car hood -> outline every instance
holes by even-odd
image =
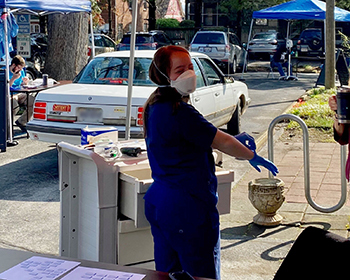
[[[70,103],[93,104],[126,104],[128,88],[127,86],[119,85],[105,85],[83,84],[72,83],[67,85],[58,86],[53,88],[42,91],[36,96],[36,101],[59,102]],[[152,86],[134,86],[132,93],[132,100],[133,105],[143,105],[150,95],[156,88]]]

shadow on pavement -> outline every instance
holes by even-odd
[[[0,185],[0,199],[5,200],[28,201],[45,201],[43,202],[59,201],[59,184],[57,160],[57,151],[54,147],[53,149],[25,158],[5,164],[1,166],[0,176],[1,180]]]
[[[277,89],[286,88],[291,88],[296,87],[301,88],[305,90],[308,90],[314,87],[316,83],[319,73],[298,73],[298,80],[295,81],[291,80],[278,80],[279,76],[278,72],[274,74],[275,78],[271,77],[267,78],[267,72],[261,71],[263,72],[248,72],[243,74],[244,81],[247,85],[249,90],[256,89],[265,91],[269,91]],[[240,73],[235,75],[235,79],[238,80],[240,79],[242,74]],[[262,83],[257,83],[256,80],[265,81]],[[292,74],[295,75],[295,73]]]
[[[270,237],[273,235],[289,229],[294,229],[298,231],[310,225],[318,226],[325,230],[329,230],[331,226],[328,222],[298,223],[283,224],[278,226],[272,227],[267,227],[261,226],[252,222],[246,225],[229,228],[221,229],[221,239],[224,240],[239,240],[239,241],[229,245],[220,247],[222,251],[223,250],[243,244],[247,242],[255,239],[260,238],[260,239]],[[272,247],[265,251],[261,254],[261,258],[270,261],[277,261],[285,258],[283,257],[279,258],[277,257],[273,257],[269,254],[274,251],[288,245],[292,244],[295,240],[291,240],[282,243],[276,246]]]

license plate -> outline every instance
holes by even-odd
[[[102,109],[98,108],[78,108],[78,122],[98,123],[102,123],[103,120],[102,115]]]
[[[303,48],[302,46],[301,51],[303,52],[307,52],[309,50],[307,48]]]
[[[71,105],[64,105],[58,104],[54,104],[52,110],[55,112],[71,112]]]
[[[205,47],[204,50],[204,52],[211,52],[212,50],[212,48],[210,47]]]

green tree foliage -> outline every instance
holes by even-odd
[[[99,5],[101,1],[99,0],[90,0],[91,2],[91,8],[92,12],[93,24],[94,28],[103,24],[104,24],[104,21],[101,15],[102,11]]]
[[[236,11],[249,10],[255,11],[286,2],[288,2],[285,0],[222,0],[220,4],[220,11],[225,14],[229,17],[234,18],[236,17]],[[344,0],[347,1],[349,0]]]
[[[336,3],[335,3],[337,7],[347,10],[349,10],[350,12],[350,1],[348,0],[336,0]]]
[[[157,19],[156,24],[156,25],[158,29],[167,28],[174,28],[179,27],[179,23],[180,24],[178,20],[171,18],[166,19],[166,18],[164,19]]]

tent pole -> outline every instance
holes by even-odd
[[[250,28],[247,42],[247,46],[245,55],[243,67],[241,76],[240,80],[244,80],[243,76],[247,63],[247,59],[249,48],[249,42],[251,38],[251,36],[253,25],[254,20],[252,17]]]
[[[326,44],[327,46],[326,41],[326,19],[324,19],[324,40],[323,38],[324,46],[324,51],[326,54]]]
[[[5,8],[3,11],[6,15],[4,19],[4,23],[5,43],[5,55],[6,67],[5,72],[6,86],[7,106],[7,111],[8,115],[7,120],[7,134],[8,144],[13,145],[17,144],[17,142],[13,141],[13,137],[12,124],[13,123],[12,116],[12,109],[11,98],[9,80],[9,60],[10,60],[9,56],[9,52],[8,31],[8,17],[7,19],[8,14],[8,10]]]
[[[91,58],[92,60],[95,56],[95,50],[94,37],[93,26],[93,22],[92,11],[90,14],[90,25],[91,41]]]
[[[126,117],[125,136],[125,140],[129,140],[130,139],[130,135],[131,113],[131,108],[133,84],[134,63],[135,49],[136,26],[137,20],[137,13],[138,5],[137,0],[133,0],[132,5],[132,23],[131,28],[130,49],[129,69],[128,78],[128,89],[127,104]]]
[[[288,77],[290,77],[290,73],[291,61],[291,53],[288,47],[287,51],[288,53],[288,67],[287,71],[288,73]],[[290,20],[288,20],[287,23],[287,40],[288,42],[290,31],[289,32],[290,27]]]

